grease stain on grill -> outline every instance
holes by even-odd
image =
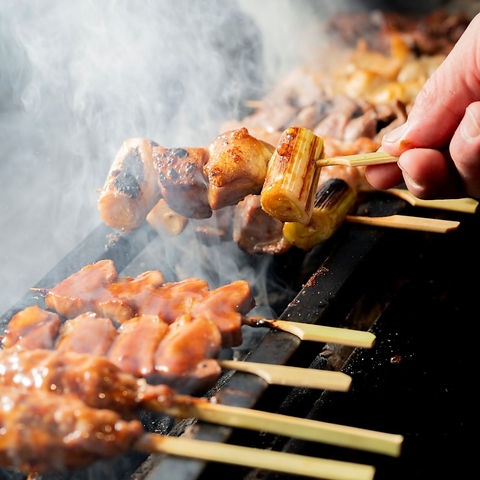
[[[317,285],[317,280],[319,276],[324,275],[329,272],[328,268],[322,266],[314,273],[304,285],[305,288],[309,288]]]

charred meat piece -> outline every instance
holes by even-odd
[[[14,346],[17,350],[25,349],[29,350],[37,348],[44,348],[49,349],[54,348],[55,340],[59,332],[61,325],[61,320],[58,314],[43,309],[36,305],[33,305],[22,310],[13,316],[9,322],[4,333],[1,344],[3,348],[10,348]]]
[[[123,231],[131,231],[140,226],[149,212],[161,197],[160,189],[153,165],[153,147],[163,149],[149,139],[134,138],[125,141],[122,145],[114,160],[98,199],[98,208],[102,219],[110,227]]]
[[[138,378],[125,372],[104,357],[90,354],[81,354],[56,350],[35,349],[19,351],[6,350],[0,351],[0,388],[13,387],[20,391],[27,391],[38,390],[54,393],[58,395],[72,395],[77,397],[92,408],[111,409],[124,415],[131,415],[141,408],[143,403],[154,399],[168,404],[176,393],[166,385],[150,385],[142,378]]]
[[[170,208],[185,217],[198,219],[209,218],[212,214],[208,199],[208,182],[204,174],[204,166],[208,159],[208,150],[204,148],[173,148],[154,152],[153,163],[159,180],[162,196]]]
[[[203,170],[209,182],[208,200],[212,209],[217,210],[235,204],[247,195],[260,193],[265,179],[268,163],[275,149],[270,145],[251,136],[246,128],[242,128],[220,134],[209,146],[209,159]]]
[[[250,195],[237,204],[234,217],[233,236],[234,240],[241,249],[253,255],[264,254],[276,255],[284,253],[292,247],[286,240],[283,235],[283,223],[268,214],[261,208],[260,195]]]

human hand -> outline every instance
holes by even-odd
[[[366,167],[366,177],[369,183],[376,188],[383,189],[390,188],[404,181],[407,187],[416,197],[425,199],[467,197],[480,198],[480,13],[473,20],[447,57],[427,81],[417,97],[405,124],[390,132],[383,138],[380,150],[399,157],[398,163]]]

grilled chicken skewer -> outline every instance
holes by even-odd
[[[294,208],[295,214],[286,212],[285,221],[307,221],[312,205],[314,192],[321,166],[341,165],[360,166],[394,161],[394,157],[376,153],[328,159],[323,158],[323,140],[306,128],[294,126],[285,130],[277,147],[251,136],[245,127],[222,133],[206,147],[184,148],[166,148],[149,139],[135,138],[124,141],[115,158],[99,196],[98,207],[101,217],[108,226],[123,231],[130,231],[138,227],[161,198],[176,212],[188,218],[210,218],[212,211],[236,204],[248,195],[264,192],[266,209],[270,209],[268,196],[274,197],[278,188],[282,189],[282,197],[286,202],[283,207]]]
[[[182,326],[169,327],[154,316],[141,316],[126,322],[117,329],[110,320],[91,313],[81,315],[62,324],[58,315],[44,310],[37,306],[31,306],[14,316],[2,340],[3,350],[0,355],[14,350],[49,351],[54,350],[63,353],[88,354],[107,358],[125,373],[145,378],[152,383],[164,383],[183,391],[204,391],[214,385],[224,369],[248,372],[261,377],[269,384],[275,384],[340,391],[348,391],[351,383],[351,377],[343,373],[241,361],[217,360],[220,347],[218,331],[213,323],[201,318]]]
[[[374,337],[371,333],[358,331],[352,332],[346,329],[326,329],[320,326],[295,323],[293,327],[287,321],[269,320],[247,315],[254,306],[255,302],[248,283],[244,281],[236,281],[211,291],[207,282],[194,278],[176,282],[165,283],[163,276],[158,270],[145,272],[135,277],[118,277],[114,264],[111,260],[103,260],[84,267],[50,289],[35,289],[44,294],[47,306],[68,319],[87,312],[94,312],[121,324],[127,320],[144,315],[158,315],[168,324],[173,323],[182,314],[201,315],[213,320],[222,333],[222,348],[241,344],[241,325],[245,325],[283,330],[310,341],[328,342],[368,348],[373,345]]]
[[[86,467],[99,460],[107,460],[134,450],[151,453],[166,453],[184,457],[247,466],[312,477],[336,480],[372,480],[375,470],[371,466],[247,448],[146,433],[140,421],[136,418],[126,419],[113,410],[92,408],[86,405],[77,396],[65,393],[61,395],[40,390],[24,391],[2,386],[0,390],[0,424],[2,431],[0,446],[0,465],[28,474],[32,478],[42,474],[68,473]],[[28,424],[28,428],[20,427]]]
[[[9,352],[3,351],[0,355],[0,367],[5,374],[1,377],[0,389],[13,389],[18,392],[35,394],[35,392],[52,393],[59,397],[73,396],[90,408],[111,410],[125,418],[131,418],[140,409],[159,412],[181,418],[194,418],[212,423],[283,435],[340,446],[365,450],[392,456],[399,456],[403,439],[401,436],[287,416],[209,402],[203,398],[180,395],[166,385],[148,385],[144,380],[125,373],[106,359],[97,356],[54,351],[36,350],[37,351]]]

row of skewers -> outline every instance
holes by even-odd
[[[162,283],[159,271],[146,272],[134,278],[118,276],[111,261],[105,260],[85,267],[51,288],[41,290],[47,309],[35,305],[21,310],[13,316],[3,336],[0,363],[1,424],[4,432],[0,452],[1,465],[35,475],[45,473],[70,471],[88,466],[96,460],[114,457],[133,449],[145,452],[161,452],[213,461],[238,464],[319,478],[348,479],[373,478],[374,470],[371,466],[291,455],[146,433],[137,417],[140,411],[158,412],[178,418],[194,418],[208,422],[284,435],[393,456],[400,455],[402,436],[395,435],[218,404],[215,399],[190,395],[193,382],[184,382],[188,377],[202,376],[198,365],[218,362],[219,368],[243,369],[253,374],[259,374],[268,382],[279,372],[279,383],[283,383],[291,367],[216,360],[218,349],[231,344],[235,335],[225,336],[220,333],[222,323],[255,326],[264,324],[323,342],[328,341],[372,348],[375,337],[370,333],[300,324],[248,317],[246,310],[252,306],[250,293],[240,288],[236,298],[228,306],[222,305],[237,289],[237,282],[212,290],[200,280]],[[295,378],[290,385],[345,391],[350,388],[351,378],[340,372],[314,372],[294,368]],[[161,327],[166,333],[161,341],[152,332],[152,326],[158,327],[162,321],[153,311],[155,303],[162,311],[171,313]],[[166,358],[170,364],[160,361],[159,351],[165,352],[166,337],[171,341]],[[138,306],[148,304],[152,311],[137,316]],[[202,382],[196,384],[197,392],[205,391],[211,383]],[[131,309],[133,317],[128,319],[123,313],[127,307]],[[209,346],[198,356],[198,343]],[[107,318],[94,312],[114,312]],[[216,368],[215,382],[221,372]]]

